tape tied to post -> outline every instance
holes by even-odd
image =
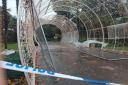
[[[25,66],[18,64],[13,63],[4,61],[0,61],[0,67],[6,69],[18,71],[30,73],[44,75],[45,76],[49,76],[54,77],[67,79],[76,80],[88,83],[96,84],[105,85],[122,85],[124,84],[119,84],[115,83],[107,82],[95,80],[85,78],[73,76],[59,73],[44,69],[29,67],[30,66]]]

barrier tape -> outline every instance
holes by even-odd
[[[76,80],[88,83],[96,84],[105,85],[122,85],[124,84],[119,84],[108,82],[101,81],[89,79],[84,78],[80,77],[73,76],[69,75],[67,75],[55,72],[48,70],[36,68],[28,67],[30,66],[25,66],[18,64],[13,63],[4,61],[0,61],[0,67],[6,69],[18,71],[30,73],[43,75],[48,76],[54,77],[67,79]]]

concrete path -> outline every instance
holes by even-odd
[[[78,48],[73,45],[60,44],[60,43],[57,44],[53,43],[49,43],[49,47],[53,57],[52,57],[54,65],[57,71],[58,72],[71,75],[83,77],[87,78],[100,80],[112,82],[118,83],[122,83],[126,85],[128,85],[128,60],[112,61],[108,61],[104,60],[94,57],[88,55],[80,51],[80,48]],[[50,81],[46,84],[43,85],[97,85],[95,84],[89,84],[77,81],[56,78],[56,79],[52,80],[54,81]],[[47,78],[49,78],[48,76]]]

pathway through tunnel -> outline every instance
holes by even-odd
[[[57,27],[54,25],[48,24],[46,24],[42,26],[44,30],[45,35],[48,42],[60,42],[61,40],[61,30]]]

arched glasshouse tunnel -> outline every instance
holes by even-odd
[[[61,73],[93,79],[119,83],[126,85],[128,84],[128,78],[127,80],[128,72],[128,41],[128,0],[20,0],[18,10],[18,23],[17,27],[19,52],[20,52],[20,58],[23,65],[35,67],[39,68],[43,68]],[[92,84],[76,81],[65,79],[57,78],[53,78],[35,74],[25,73],[27,81],[29,85],[92,85]],[[58,42],[55,41],[58,39]]]

